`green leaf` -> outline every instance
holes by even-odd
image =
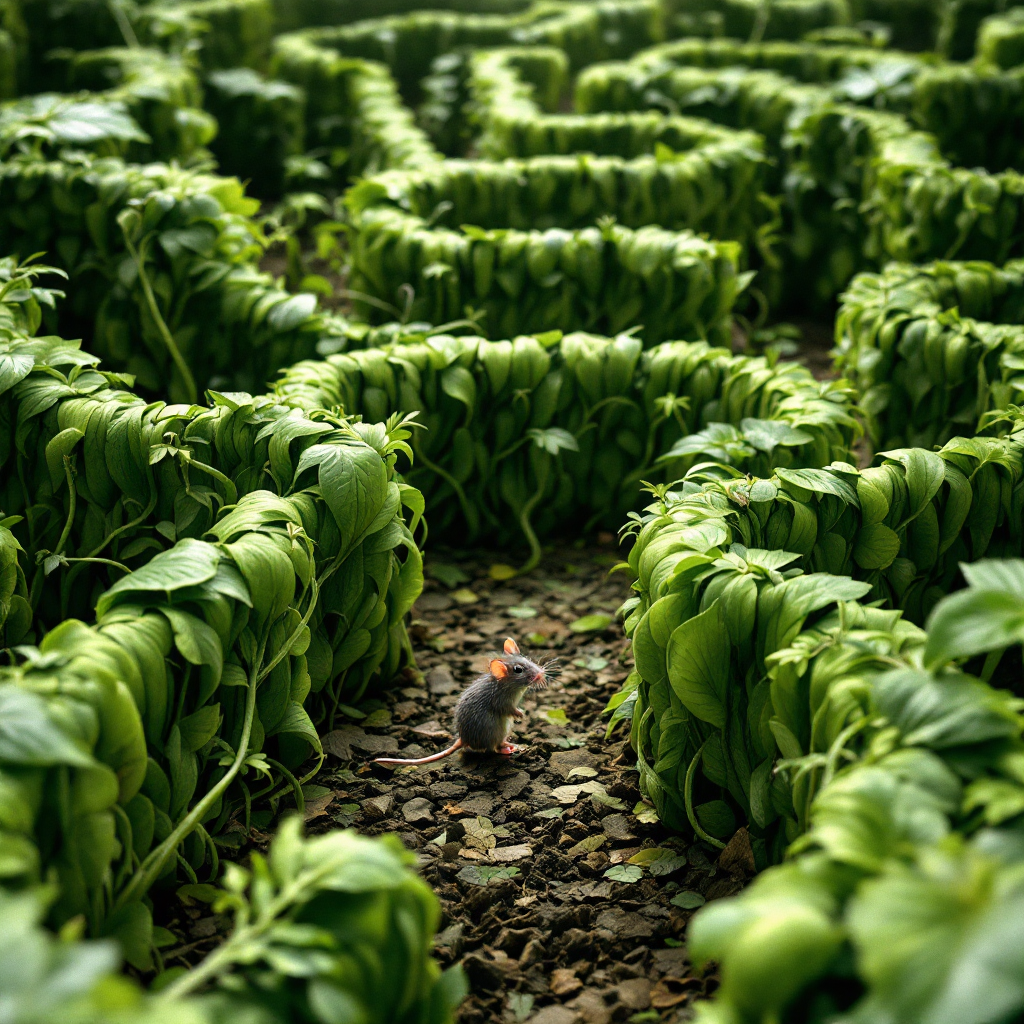
[[[706,901],[704,896],[694,891],[686,891],[679,892],[669,901],[673,905],[688,910],[696,909],[704,905]]]
[[[204,706],[195,712],[179,720],[178,726],[181,734],[181,743],[183,751],[196,752],[203,748],[216,734],[221,722],[220,704]]]
[[[222,556],[215,546],[199,540],[185,539],[166,551],[156,555],[142,567],[119,580],[100,597],[96,610],[100,618],[114,606],[124,600],[137,600],[137,595],[144,593],[162,593],[170,600],[174,592],[189,587],[197,586],[212,579],[216,574]]]
[[[613,617],[606,614],[592,614],[582,617],[570,623],[569,628],[574,632],[581,633],[602,631],[608,628],[613,622]]]
[[[673,690],[685,707],[698,718],[720,728],[724,728],[728,715],[727,691],[730,654],[729,636],[720,604],[716,601],[710,608],[679,625],[672,633],[668,646],[667,659],[669,681]]]
[[[500,867],[469,865],[458,872],[457,877],[468,884],[480,886],[487,886],[491,881],[515,877],[520,874],[519,868],[512,866]]]
[[[607,869],[604,873],[604,877],[611,880],[629,884],[640,881],[643,876],[642,868],[632,864],[617,864]]]
[[[91,743],[87,734],[74,735],[67,731],[50,715],[47,703],[42,696],[9,684],[0,686],[0,762],[10,765],[37,767],[61,764],[82,768],[95,764],[90,753]],[[84,721],[92,720],[92,729],[99,729],[92,709],[84,709]],[[72,726],[70,716],[65,721]]]
[[[899,536],[890,528],[882,523],[875,523],[860,530],[857,536],[857,542],[853,550],[854,559],[861,568],[869,570],[883,569],[890,565],[898,554],[901,546]]]

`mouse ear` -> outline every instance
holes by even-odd
[[[490,673],[497,678],[505,678],[508,673],[508,667],[504,662],[498,659],[495,659],[490,662],[489,669]]]
[[[520,650],[516,642],[513,638],[509,637],[504,641],[504,653],[511,655],[520,655]]]

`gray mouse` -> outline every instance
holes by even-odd
[[[470,684],[462,694],[454,710],[454,731],[457,738],[451,747],[434,755],[417,759],[377,758],[374,763],[397,765],[419,765],[438,761],[461,749],[482,753],[496,753],[507,756],[517,753],[518,749],[508,741],[512,723],[523,718],[525,713],[517,706],[527,690],[542,688],[547,685],[546,669],[522,655],[514,639],[508,637],[504,644],[504,654],[491,659],[488,672]]]

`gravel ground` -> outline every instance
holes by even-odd
[[[424,877],[440,896],[444,914],[436,952],[445,964],[462,961],[473,990],[459,1013],[463,1024],[528,1021],[555,1024],[689,1020],[691,1001],[714,990],[717,978],[692,971],[682,942],[690,915],[703,901],[736,892],[754,872],[746,831],[739,832],[724,852],[674,836],[662,828],[642,799],[624,725],[607,741],[601,711],[632,667],[629,647],[612,615],[629,592],[625,574],[608,574],[618,557],[611,536],[598,544],[553,550],[529,577],[500,581],[488,570],[505,556],[483,552],[435,555],[428,562],[428,584],[413,613],[412,635],[419,667],[382,699],[361,704],[362,719],[350,719],[327,736],[325,747],[332,753],[306,803],[310,831],[351,826],[370,836],[394,831],[418,857]],[[526,654],[538,660],[557,656],[563,671],[550,688],[527,696],[514,741],[524,749],[512,758],[457,755],[434,765],[393,769],[367,763],[381,754],[418,758],[450,745],[451,711],[463,687],[481,673],[506,636],[514,636]]]

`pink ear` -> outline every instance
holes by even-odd
[[[520,654],[520,650],[516,642],[513,638],[509,637],[504,641],[504,653],[512,655],[516,655]]]
[[[508,669],[504,662],[498,659],[495,659],[490,662],[489,669],[491,674],[497,678],[501,679],[506,677],[508,673]]]

